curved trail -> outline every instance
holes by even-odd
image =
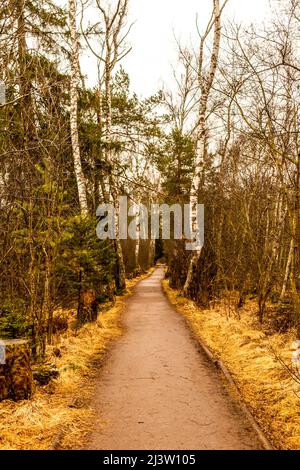
[[[135,289],[134,295],[127,301],[124,318],[125,334],[114,346],[107,361],[101,370],[93,404],[97,411],[97,418],[86,449],[102,450],[150,450],[257,449],[261,447],[255,434],[238,406],[228,394],[218,372],[198,350],[184,321],[167,300],[159,283],[163,277],[163,268],[159,266],[149,278],[140,282]]]

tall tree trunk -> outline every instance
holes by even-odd
[[[116,185],[114,176],[112,173],[113,166],[112,155],[112,105],[111,82],[110,50],[108,51],[106,61],[105,79],[106,103],[106,118],[105,129],[106,145],[105,154],[107,166],[109,170],[109,195],[105,188],[106,197],[107,199],[111,195],[114,206],[116,217],[116,236],[114,243],[116,258],[116,272],[115,281],[117,290],[123,291],[126,287],[126,272],[121,243],[119,235],[119,209],[118,190]],[[106,187],[108,181],[104,181],[104,186]]]
[[[294,238],[292,237],[290,242],[290,246],[289,250],[288,257],[286,265],[285,274],[283,282],[282,287],[280,298],[280,300],[283,300],[285,296],[290,276],[291,268],[294,254],[294,250],[295,242]]]
[[[116,232],[115,230],[116,237],[114,241],[115,250],[116,258],[116,274],[115,281],[117,290],[122,291],[126,289],[126,273],[124,260],[122,248],[119,233],[119,216],[120,210],[119,205],[118,194],[113,180],[111,177],[110,181],[110,185],[116,217]]]
[[[25,0],[17,0],[16,5],[18,44],[18,59],[19,77],[20,99],[20,112],[23,129],[23,135],[25,147],[27,149],[31,139],[30,131],[32,131],[31,124],[31,120],[33,117],[31,102],[31,84],[28,78],[27,63],[27,50],[26,39],[25,16]]]
[[[204,39],[202,38],[200,46],[199,63],[199,81],[201,92],[198,125],[196,133],[196,155],[195,168],[190,193],[190,229],[193,236],[191,241],[197,245],[190,259],[187,276],[184,288],[185,295],[189,296],[193,285],[195,272],[201,255],[202,248],[197,243],[197,236],[200,230],[199,223],[197,216],[197,210],[199,191],[203,182],[205,157],[207,141],[207,130],[206,126],[208,101],[211,89],[214,81],[217,68],[220,48],[221,32],[221,21],[220,0],[214,0],[214,33],[213,48],[210,63],[210,68],[208,77],[203,77],[203,57]]]
[[[69,21],[71,37],[71,69],[70,92],[70,120],[71,136],[74,167],[75,174],[77,185],[80,209],[82,216],[87,216],[88,210],[86,184],[82,166],[79,141],[78,128],[78,95],[79,65],[79,48],[77,36],[76,17],[76,0],[69,0]]]
[[[280,246],[280,240],[282,233],[287,212],[285,206],[284,208],[281,194],[279,194],[276,204],[274,218],[274,225],[271,233],[269,227],[268,243],[266,248],[265,257],[266,261],[265,268],[261,273],[259,284],[259,319],[261,323],[263,322],[267,298],[270,292],[274,282],[274,272],[276,264],[278,261],[278,257]]]
[[[300,156],[298,153],[297,160],[296,187],[297,189],[293,206],[294,206],[292,211],[290,211],[290,217],[291,233],[293,241],[293,249],[291,262],[290,281],[291,291],[294,307],[294,323],[297,330],[297,335],[299,339],[300,335],[300,297],[297,282],[298,275],[299,251],[299,218],[300,202],[299,198],[300,176]]]
[[[139,260],[140,250],[141,229],[140,218],[140,200],[138,197],[138,200],[136,204],[136,211],[135,216],[136,220],[137,236],[136,242],[135,245],[135,268],[136,272],[139,272],[140,270]]]
[[[291,225],[292,237],[294,241],[292,253],[291,258],[290,277],[290,281],[291,291],[294,307],[294,323],[296,327],[298,338],[300,334],[300,298],[298,290],[296,281],[297,277],[296,266],[295,268],[298,251],[298,247],[295,242],[297,236],[298,216],[298,210],[294,210],[291,219]]]

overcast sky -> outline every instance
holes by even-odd
[[[130,0],[130,12],[129,23],[135,22],[128,40],[132,47],[132,51],[128,57],[123,60],[122,65],[130,76],[132,89],[140,95],[145,96],[153,94],[161,87],[163,82],[171,89],[172,73],[171,64],[176,64],[177,56],[174,32],[183,44],[188,43],[191,38],[196,41],[196,34],[195,19],[198,12],[199,25],[204,27],[209,18],[213,0]],[[243,23],[260,22],[265,18],[269,7],[269,0],[229,0],[224,18],[233,19]],[[95,83],[95,70],[92,59],[86,57],[82,62],[83,73],[87,75],[89,84]]]

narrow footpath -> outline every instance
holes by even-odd
[[[158,267],[150,277],[140,282],[136,287],[133,296],[127,301],[124,319],[125,334],[113,347],[106,362],[100,372],[93,404],[97,411],[96,421],[85,449],[108,450],[163,450],[260,449],[261,445],[239,406],[228,393],[220,375],[204,354],[200,353],[183,318],[176,311],[164,294],[160,282],[164,275],[163,267]]]

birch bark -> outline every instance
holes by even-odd
[[[114,241],[116,257],[116,286],[117,290],[124,290],[126,287],[126,272],[122,248],[119,233],[119,213],[120,211],[118,199],[118,189],[116,185],[114,176],[112,173],[113,166],[111,145],[112,143],[112,105],[111,82],[112,79],[111,74],[112,72],[110,58],[110,51],[108,51],[106,59],[105,74],[106,108],[106,120],[105,129],[106,143],[105,158],[110,171],[108,182],[108,193],[105,188],[106,197],[107,199],[111,195],[115,210],[116,216],[116,237]],[[107,189],[107,181],[104,181],[104,185]]]
[[[210,60],[209,75],[205,77],[203,72],[204,60],[204,43],[211,28],[209,24],[206,33],[201,39],[199,57],[199,70],[198,77],[201,94],[199,110],[198,126],[196,132],[196,155],[195,168],[191,186],[189,203],[190,207],[190,229],[193,236],[191,241],[197,245],[197,235],[200,231],[199,222],[197,216],[197,208],[199,191],[203,182],[205,157],[207,142],[207,114],[208,102],[213,83],[215,78],[218,62],[220,48],[221,32],[221,17],[220,0],[213,0],[213,20],[214,34],[212,54]],[[185,295],[190,295],[194,279],[194,276],[201,253],[202,249],[199,244],[195,250],[194,250],[190,260],[184,290]]]
[[[71,136],[74,170],[76,179],[81,216],[88,216],[88,207],[87,198],[86,183],[82,167],[78,130],[78,92],[79,68],[79,48],[77,36],[76,15],[76,8],[77,4],[76,0],[69,0],[69,24],[71,36],[71,68],[70,91],[70,122]]]

